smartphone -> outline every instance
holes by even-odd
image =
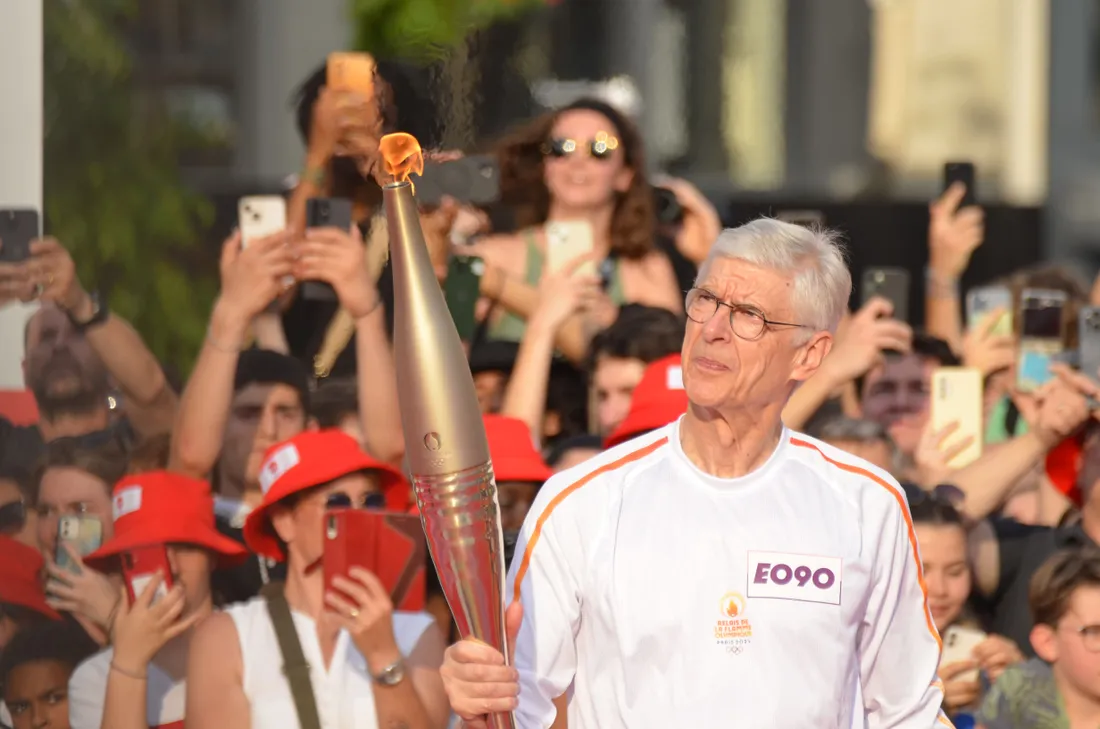
[[[1090,307],[1081,308],[1078,314],[1078,370],[1094,381],[1100,383],[1100,307]]]
[[[336,576],[349,578],[352,567],[360,567],[373,573],[387,590],[396,610],[419,610],[423,608],[425,593],[425,570],[427,562],[427,551],[419,516],[378,510],[350,508],[330,508],[325,511],[325,528],[322,563],[323,578],[326,590],[340,591],[333,585]]]
[[[480,258],[468,256],[454,255],[451,259],[445,284],[445,298],[451,315],[461,340],[465,342],[471,342],[477,326],[476,315],[476,308],[480,295],[480,280],[484,272],[484,262]]]
[[[1002,310],[1003,314],[999,317],[992,330],[993,334],[999,336],[1011,336],[1013,332],[1013,297],[1011,292],[1007,287],[999,286],[987,286],[973,289],[968,292],[966,299],[967,327],[972,328],[979,326],[990,313],[998,309]]]
[[[954,183],[959,182],[965,185],[965,193],[960,203],[959,208],[976,205],[976,171],[975,166],[972,162],[960,161],[958,162],[947,162],[944,166],[943,185],[944,191]]]
[[[1064,351],[1064,311],[1067,297],[1065,293],[1057,290],[1037,289],[1025,289],[1021,294],[1020,314],[1020,339],[1017,366],[1016,387],[1023,392],[1031,392],[1046,383],[1051,377],[1049,366],[1053,358]]]
[[[160,571],[162,580],[156,591],[153,602],[165,597],[174,584],[166,547],[162,545],[141,547],[130,550],[121,554],[122,571],[131,606]]]
[[[552,273],[560,270],[572,260],[590,253],[594,250],[594,233],[591,223],[584,221],[560,221],[547,223],[545,227],[547,243],[546,259],[548,272]],[[577,273],[590,276],[597,276],[597,265],[595,261],[589,261],[579,267]]]
[[[353,208],[351,200],[340,198],[309,198],[306,203],[306,228],[315,228],[334,227],[346,232],[350,230],[352,225]],[[300,284],[299,295],[305,300],[334,302],[338,300],[335,290],[328,283],[317,281],[307,281]]]
[[[476,155],[443,162],[425,161],[424,173],[415,180],[415,195],[419,203],[426,205],[438,205],[446,195],[460,203],[482,206],[497,202],[500,196],[500,173],[497,158],[491,155]]]
[[[56,562],[59,567],[70,572],[75,573],[79,571],[78,566],[72,561],[64,547],[67,545],[80,556],[84,557],[98,549],[102,542],[102,523],[98,517],[83,515],[62,515],[58,521]]]
[[[989,636],[981,630],[954,625],[948,628],[943,637],[943,645],[941,654],[940,665],[943,666],[964,661],[974,660],[972,651]],[[966,681],[977,681],[979,677],[979,668],[957,675],[957,680]]]
[[[962,468],[972,463],[981,456],[984,433],[983,424],[983,379],[979,369],[963,367],[940,367],[933,371],[931,381],[932,392],[931,403],[931,427],[936,431],[955,423],[959,425],[943,445],[948,448],[968,437],[972,439],[970,445],[947,463],[953,468]]]
[[[867,268],[863,273],[861,284],[861,300],[864,305],[871,299],[877,296],[885,299],[891,302],[894,311],[893,318],[903,322],[908,322],[908,310],[910,279],[909,273],[905,269],[889,267]]]
[[[20,263],[30,258],[30,243],[40,237],[40,224],[38,211],[31,209],[5,209],[0,211],[0,263]]]
[[[374,97],[374,79],[376,71],[376,64],[374,59],[370,54],[359,52],[333,52],[327,57],[326,72],[326,85],[334,90],[355,92],[370,98]]]
[[[791,210],[789,211],[779,211],[776,215],[776,219],[782,221],[809,228],[825,228],[825,216],[823,212],[819,210]]]
[[[653,203],[655,215],[659,224],[664,225],[678,225],[683,222],[684,210],[679,200],[671,189],[655,186],[653,190]]]
[[[253,241],[279,232],[287,228],[287,221],[286,200],[280,196],[248,196],[240,199],[238,203],[238,223],[242,237],[242,247],[246,247]]]

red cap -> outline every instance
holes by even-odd
[[[47,604],[42,579],[44,564],[44,559],[38,551],[9,537],[0,536],[0,602],[23,607],[34,611],[53,620],[57,620],[62,617]]]
[[[1045,463],[1045,469],[1047,477],[1053,487],[1078,507],[1082,506],[1081,495],[1078,484],[1083,455],[1083,436],[1075,436],[1066,439],[1048,452]]]
[[[269,511],[272,506],[290,495],[327,483],[343,476],[361,471],[374,471],[379,473],[388,511],[406,512],[408,505],[408,485],[400,472],[364,453],[356,441],[341,430],[329,429],[318,431],[305,431],[292,438],[269,449],[266,454],[260,470],[260,482],[264,495],[262,503],[247,516],[243,531],[246,545],[255,553],[272,559],[281,560],[286,557],[278,540],[270,528]]]
[[[243,546],[220,533],[215,525],[213,500],[208,482],[166,471],[152,471],[127,476],[117,483],[113,492],[114,535],[98,549],[83,560],[95,569],[103,569],[118,555],[136,548],[156,545],[183,544],[205,548],[218,555],[218,567],[232,567],[245,561],[249,554]]]
[[[495,478],[499,482],[510,481],[542,483],[551,477],[552,472],[535,448],[533,438],[527,425],[519,419],[499,415],[487,414],[483,417]]]
[[[633,393],[628,414],[615,430],[606,438],[604,448],[610,448],[645,432],[664,426],[678,418],[687,411],[688,399],[683,383],[681,355],[675,354],[650,363]]]

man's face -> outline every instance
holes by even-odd
[[[504,481],[498,483],[498,498],[500,506],[503,531],[517,531],[521,528],[541,484],[532,482]]]
[[[3,685],[3,699],[11,716],[14,729],[69,729],[68,683],[72,669],[60,661],[42,660],[24,663],[11,671]]]
[[[935,360],[916,354],[891,355],[868,373],[863,384],[862,403],[863,417],[884,427],[904,455],[911,456],[915,452],[923,430],[927,422],[931,375],[937,364]]]
[[[592,379],[596,397],[597,419],[600,435],[609,435],[625,419],[629,411],[633,392],[642,379],[646,366],[642,360],[629,358],[620,358],[601,355],[596,360]]]
[[[47,414],[74,412],[85,412],[96,406],[105,407],[109,386],[106,368],[92,349],[86,338],[76,331],[66,315],[54,305],[43,304],[38,312],[33,315],[28,324],[26,349],[24,363],[24,377],[27,387],[33,392],[40,407]]]
[[[245,486],[257,484],[260,466],[267,449],[296,435],[306,428],[306,416],[298,391],[292,387],[281,383],[271,384],[251,383],[239,390],[234,396],[231,406],[220,457],[222,473],[232,480],[240,479]]]
[[[1088,649],[1095,642],[1100,642],[1096,635],[1100,633],[1100,587],[1090,586],[1080,586],[1071,595],[1069,609],[1054,628],[1048,644],[1039,655],[1052,663],[1057,683],[1062,693],[1068,688],[1074,693],[1086,697],[1092,702],[1100,701],[1100,653]]]
[[[840,440],[836,441],[827,441],[831,445],[857,457],[865,460],[889,473],[893,473],[895,466],[893,459],[893,454],[890,446],[886,441],[878,440],[857,441],[853,440],[845,441]]]
[[[730,308],[722,306],[705,324],[688,319],[682,353],[684,386],[692,405],[708,409],[771,407],[785,402],[794,384],[810,378],[831,346],[831,334],[816,331],[809,340],[805,339],[806,330],[796,327],[767,327],[758,339],[750,341],[737,336],[730,324]],[[750,308],[769,321],[799,323],[799,314],[794,310],[790,297],[793,276],[757,266],[741,260],[718,258],[709,265],[706,277],[698,286],[724,302]]]

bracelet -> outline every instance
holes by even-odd
[[[324,187],[327,171],[321,167],[306,167],[303,171],[301,176],[303,180],[310,183],[316,187],[320,188]]]
[[[944,278],[940,276],[930,268],[925,268],[925,276],[927,288],[927,293],[934,298],[958,298],[960,292],[959,279],[954,277]]]
[[[139,681],[144,681],[147,677],[145,672],[136,672],[130,671],[119,666],[112,660],[110,664],[110,669],[126,677]]]
[[[208,328],[205,340],[208,345],[213,349],[220,352],[230,354],[238,354],[242,351],[242,347],[234,347],[225,344],[214,338],[210,328]]]

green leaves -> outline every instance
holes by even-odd
[[[44,0],[45,217],[47,230],[71,250],[85,288],[100,288],[114,311],[131,321],[157,356],[184,369],[189,366],[204,336],[206,319],[215,290],[213,271],[199,253],[203,229],[209,224],[213,210],[208,200],[184,186],[179,170],[179,150],[196,138],[196,130],[184,128],[167,114],[156,94],[143,92],[134,77],[132,60],[123,31],[138,6],[136,0]]]

